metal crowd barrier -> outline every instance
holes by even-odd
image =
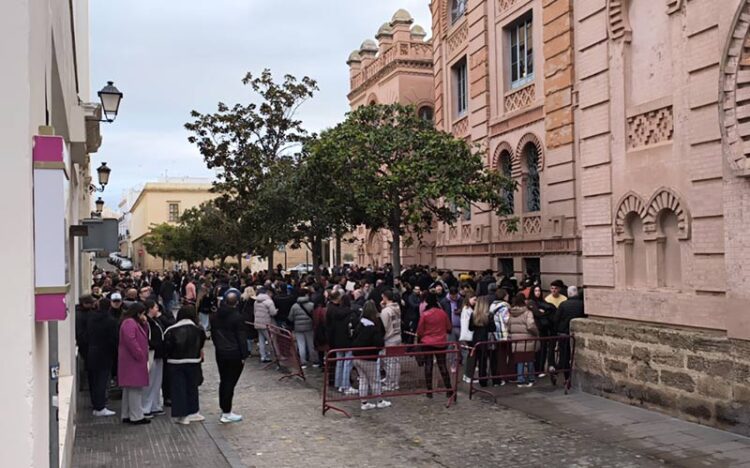
[[[350,412],[342,408],[331,404],[336,402],[365,401],[376,403],[381,399],[406,396],[423,395],[432,399],[434,394],[444,394],[447,398],[446,408],[456,402],[459,377],[461,373],[460,364],[460,348],[457,342],[432,345],[414,344],[391,346],[383,348],[350,348],[329,350],[325,360],[322,402],[322,412],[324,416],[328,410],[335,410],[351,418]],[[352,355],[354,351],[364,355]]]
[[[269,340],[273,350],[272,361],[264,368],[268,368],[275,365],[286,369],[289,373],[279,378],[281,380],[292,377],[299,377],[306,381],[304,371],[301,366],[301,362],[295,339],[291,331],[272,325],[268,325],[267,328]],[[258,339],[262,339],[261,335]]]
[[[471,349],[467,364],[470,369],[469,399],[476,391],[494,397],[496,396],[482,387],[491,382],[498,385],[508,381],[523,383],[538,380],[543,374],[549,376],[553,385],[557,385],[558,376],[562,373],[564,380],[563,387],[566,395],[571,387],[571,380],[575,351],[575,337],[567,335],[479,342]],[[537,364],[533,369],[530,363]],[[480,389],[475,386],[480,383]],[[478,369],[478,376],[474,371]]]

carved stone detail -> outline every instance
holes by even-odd
[[[666,188],[661,188],[655,192],[649,201],[643,217],[644,223],[644,230],[647,232],[653,232],[657,231],[657,219],[660,213],[664,210],[670,210],[676,214],[678,221],[679,239],[688,239],[690,236],[690,217],[688,212],[681,201],[681,197],[677,193],[670,189]]]
[[[505,112],[512,112],[530,106],[534,101],[536,97],[535,92],[535,86],[533,83],[520,89],[509,93],[505,95],[504,102]]]
[[[645,209],[646,205],[642,197],[638,194],[631,191],[626,194],[620,201],[617,207],[615,215],[615,224],[614,229],[617,241],[625,241],[625,221],[630,213],[636,213],[642,220],[645,214]]]
[[[526,235],[534,235],[541,234],[542,229],[542,225],[541,216],[524,216],[523,221],[523,233]]]
[[[730,166],[742,176],[750,176],[750,128],[746,122],[739,122],[738,117],[747,115],[750,110],[750,0],[744,0],[733,26],[726,53],[722,60],[722,65],[719,107],[723,147]]]
[[[497,9],[498,13],[502,13],[506,11],[512,7],[516,4],[517,0],[497,0]]]
[[[674,131],[672,107],[668,106],[663,108],[657,109],[633,116],[627,118],[627,148],[631,149],[672,140]]]
[[[538,137],[532,133],[526,133],[519,141],[516,150],[513,163],[514,171],[514,176],[516,172],[515,166],[519,167],[517,170],[520,175],[520,161],[522,160],[521,156],[523,151],[527,144],[531,143],[536,147],[538,156],[538,170],[539,172],[543,171],[544,165],[544,147]]]
[[[509,154],[511,161],[511,175],[515,176],[520,174],[520,162],[515,152],[511,146],[507,141],[502,141],[496,148],[494,152],[490,155],[489,168],[496,170],[500,170],[501,156],[503,152],[507,152]]]
[[[672,14],[681,10],[682,5],[684,2],[684,0],[667,0],[667,5],[668,11],[667,9],[668,14]]]
[[[631,29],[627,13],[627,9],[629,0],[609,0],[607,5],[609,21],[608,26],[610,37],[613,41],[622,38],[627,42],[629,42],[631,37]]]
[[[460,47],[465,43],[468,36],[468,21],[463,21],[459,27],[449,36],[446,42],[447,48],[449,54],[453,53],[456,49]]]
[[[457,121],[453,125],[453,130],[452,132],[456,137],[461,138],[465,137],[468,133],[468,116],[464,116],[464,117]]]

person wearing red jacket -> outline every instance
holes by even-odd
[[[423,355],[426,385],[429,392],[425,395],[432,399],[433,377],[433,362],[436,361],[446,389],[452,387],[446,363],[446,354],[437,352],[447,349],[446,337],[452,330],[452,324],[444,310],[440,307],[437,295],[431,292],[426,295],[426,308],[419,321],[417,332],[418,341],[422,344],[421,352],[435,352]],[[447,398],[453,397],[453,391],[447,391]]]

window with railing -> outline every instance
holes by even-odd
[[[520,87],[532,81],[534,77],[532,14],[528,13],[508,27],[509,42],[510,48],[510,88],[513,89]]]

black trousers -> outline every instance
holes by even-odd
[[[106,405],[109,380],[111,373],[111,369],[110,367],[102,369],[91,369],[87,370],[88,382],[89,386],[91,403],[94,410],[100,411],[104,409]]]
[[[230,413],[232,409],[232,403],[235,387],[242,373],[244,365],[243,361],[238,359],[221,359],[217,358],[217,365],[220,377],[219,392],[220,407],[223,413]]]
[[[162,383],[162,395],[165,400],[171,400],[171,389],[170,378],[171,374],[169,370],[171,365],[166,362],[166,359],[164,359],[164,364]]]
[[[171,413],[172,417],[183,417],[199,412],[199,398],[198,387],[200,376],[200,364],[197,363],[193,364],[172,364],[168,366],[168,371],[170,375],[171,395],[172,404],[171,409]]]

